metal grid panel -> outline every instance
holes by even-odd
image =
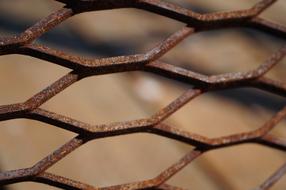
[[[265,77],[266,73],[283,59],[286,53],[286,46],[275,52],[263,63],[256,69],[246,72],[239,72],[208,76],[165,63],[157,60],[187,37],[202,31],[233,27],[246,27],[256,29],[281,38],[286,39],[286,27],[258,17],[262,12],[273,4],[277,0],[262,0],[250,9],[225,12],[200,14],[176,5],[159,0],[58,0],[66,5],[62,8],[43,19],[17,36],[6,38],[0,38],[0,55],[15,54],[27,55],[45,60],[72,69],[72,71],[26,101],[21,103],[0,106],[0,120],[2,121],[19,118],[26,118],[43,122],[77,133],[78,135],[30,168],[8,171],[0,173],[0,185],[4,185],[27,181],[47,184],[66,189],[183,189],[169,185],[165,182],[198,157],[207,151],[246,143],[256,143],[284,151],[286,150],[286,141],[272,136],[269,133],[278,123],[286,117],[286,106],[278,112],[260,128],[254,131],[216,138],[210,138],[164,124],[164,120],[194,98],[210,91],[243,87],[251,87],[256,88],[286,97],[286,84]],[[189,89],[167,106],[148,118],[94,126],[39,108],[44,103],[74,83],[86,77],[128,71],[142,71],[149,72],[189,84],[194,87]],[[87,59],[83,57],[75,56],[34,43],[36,39],[65,20],[77,14],[84,12],[118,8],[136,8],[151,12],[171,18],[186,24],[183,28],[173,34],[145,54],[140,54],[99,59]],[[151,133],[180,141],[196,147],[177,162],[152,179],[139,181],[132,183],[99,188],[63,177],[46,172],[46,170],[70,153],[87,142],[100,138],[123,135],[132,133]],[[256,189],[268,189],[286,173],[286,163]]]

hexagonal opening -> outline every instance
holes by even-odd
[[[77,55],[91,56],[95,58],[102,57],[118,56],[136,54],[141,53],[145,53],[154,47],[158,43],[159,43],[185,24],[183,24],[174,20],[149,12],[137,9],[116,9],[110,10],[88,12],[73,16],[49,31],[36,40],[42,44],[46,44],[50,47],[60,48],[67,52]],[[157,24],[161,22],[161,26]]]
[[[255,69],[266,61],[274,53],[280,49],[282,45],[278,40],[271,36],[255,30],[243,28],[230,28],[226,29],[216,30],[197,33],[190,36],[175,47],[161,58],[164,61],[170,64],[189,70],[207,75],[214,75],[235,72],[246,72]],[[283,67],[285,59],[279,62],[277,66],[270,71],[274,71],[279,72],[279,68]]]
[[[4,121],[0,122],[1,155],[1,170],[5,171],[30,167],[55,150],[74,136],[74,133],[58,128],[54,126],[38,122],[25,119],[13,119],[15,120]]]
[[[67,156],[48,170],[50,172],[63,176],[99,187],[109,186],[128,183],[153,178],[173,164],[183,156],[192,147],[166,138],[148,134],[131,134],[109,138],[97,139],[79,148]]]
[[[65,68],[52,64],[48,62],[29,57],[18,55],[7,55],[5,56],[0,56],[0,77],[1,75],[0,86],[1,91],[0,100],[0,105],[4,105],[18,103],[23,102],[42,90],[51,84],[56,80],[66,74],[70,70]]]
[[[41,107],[48,110],[79,120],[92,124],[100,124],[114,122],[127,121],[151,117],[154,114],[178,97],[182,91],[180,88],[172,88],[175,86],[168,85],[168,82],[172,83],[172,82],[153,75],[140,72],[129,72],[127,73],[114,74],[91,77],[74,84],[45,103]]]
[[[205,136],[206,137],[212,138],[250,131],[260,128],[284,106],[286,102],[284,98],[279,96],[254,89],[246,88],[241,89],[232,89],[215,92],[209,92],[200,96],[195,98],[168,118],[164,122],[176,128]]]
[[[285,154],[279,151],[267,147],[263,147],[259,145],[248,144],[238,146],[213,150],[204,154],[193,162],[179,173],[169,180],[169,183],[183,188],[208,189],[214,190],[223,189],[253,189],[257,187],[277,170],[285,161]],[[278,183],[274,185],[272,189],[276,190],[281,189],[286,186],[286,181],[284,176]]]
[[[1,12],[0,21],[0,29],[1,33],[0,34],[3,32],[8,35],[13,34],[19,34],[37,22],[37,21],[50,14],[52,10],[58,9],[63,6],[59,3],[55,1],[43,0],[45,1],[29,0],[18,1],[16,0],[13,0],[9,1],[1,1],[0,4],[0,14]],[[37,7],[36,9],[34,8]]]

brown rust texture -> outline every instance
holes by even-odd
[[[251,8],[237,11],[200,14],[176,5],[159,0],[57,0],[65,4],[63,8],[53,13],[26,30],[18,36],[4,38],[0,38],[0,55],[15,54],[23,54],[42,59],[72,69],[70,73],[64,76],[23,103],[0,106],[0,121],[21,118],[31,119],[51,124],[57,127],[77,133],[78,135],[30,168],[8,171],[0,173],[0,186],[27,181],[46,184],[65,189],[174,189],[179,190],[183,188],[170,186],[167,181],[192,161],[207,151],[244,143],[256,143],[286,152],[286,142],[270,135],[269,132],[282,120],[286,118],[286,106],[258,129],[253,131],[216,138],[210,138],[164,124],[164,120],[190,101],[199,96],[210,91],[243,87],[253,87],[286,97],[286,84],[268,78],[264,75],[275,66],[286,54],[286,46],[276,51],[256,69],[246,72],[229,73],[218,75],[208,76],[165,63],[157,60],[183,40],[195,33],[205,30],[212,30],[229,27],[247,27],[262,31],[285,40],[286,36],[286,27],[264,19],[259,16],[263,11],[271,6],[277,0],[262,0]],[[87,77],[104,74],[138,70],[153,73],[189,84],[190,88],[167,106],[148,118],[132,121],[128,121],[94,126],[68,117],[39,108],[44,103],[70,86],[80,80]],[[89,59],[69,54],[40,45],[33,42],[40,36],[72,16],[83,12],[118,8],[136,8],[155,13],[185,23],[184,27],[144,54],[104,58],[100,59]],[[120,184],[115,186],[98,188],[74,180],[48,173],[47,170],[77,148],[95,139],[132,133],[151,133],[170,138],[195,146],[195,149],[191,151],[180,160],[152,179],[139,181],[127,184]],[[280,168],[256,189],[268,189],[286,173],[285,164]]]

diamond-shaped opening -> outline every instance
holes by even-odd
[[[212,75],[233,72],[246,72],[255,69],[266,61],[270,56],[281,48],[281,42],[276,40],[270,35],[266,35],[263,33],[255,30],[243,28],[227,28],[229,29],[216,30],[198,33],[192,35],[179,44],[161,58],[166,62],[189,70],[194,71],[208,75]],[[276,68],[272,69],[276,71]]]
[[[24,119],[16,119],[14,120],[4,121],[0,122],[0,137],[1,141],[0,146],[1,157],[0,158],[1,166],[1,170],[5,171],[30,167],[36,163],[55,150],[74,136],[74,133],[46,124],[35,121]]]
[[[258,0],[241,1],[237,0],[230,1],[216,0],[204,0],[206,1],[194,0],[190,1],[188,0],[166,0],[164,1],[176,4],[177,4],[183,7],[199,13],[209,13],[221,11],[226,11],[239,10],[251,8],[254,4],[258,2]]]
[[[67,156],[67,157],[52,167],[48,171],[50,172],[99,187],[109,186],[144,180],[153,178],[173,164],[177,162],[192,147],[166,138],[148,134],[133,134],[131,135],[127,135],[109,138],[95,140],[81,147]]]
[[[252,144],[246,144],[248,145],[243,145],[215,150],[205,153],[190,164],[167,182],[180,187],[198,189],[198,190],[205,189],[215,190],[226,189],[253,189],[259,185],[276,171],[285,161],[285,153],[270,148]],[[286,185],[286,180],[285,177],[280,180],[280,182],[273,186],[273,190],[278,190],[283,189]]]
[[[33,58],[24,56],[16,55],[8,55],[6,56],[0,56],[0,87],[1,91],[0,98],[0,105],[4,105],[22,102],[26,101],[29,98],[45,88],[51,84],[56,80],[66,74],[70,69],[63,68],[45,61],[38,60]]]
[[[182,91],[179,87],[172,93],[172,88],[165,80],[159,79],[154,75],[136,72],[127,72],[129,73],[114,74],[92,77],[85,79],[84,80],[74,84],[44,104],[42,107],[48,110],[68,116],[72,118],[92,124],[100,124],[113,122],[133,120],[137,119],[148,118],[155,113],[167,105],[172,101],[179,96]]]
[[[284,98],[258,90],[250,88],[244,88],[242,89],[233,89],[216,92],[209,92],[196,98],[168,118],[165,122],[176,128],[199,134],[207,137],[212,138],[238,133],[250,131],[259,128],[280,110],[286,103]]]
[[[26,189],[33,190],[61,190],[61,188],[58,188],[51,186],[39,183],[29,182],[21,182],[23,183],[18,183],[5,186],[3,187],[8,189],[2,189],[5,190],[22,190]]]
[[[55,1],[46,0],[42,1],[32,0],[23,0],[21,1],[12,0],[8,1],[1,1],[0,4],[0,35],[2,31],[6,34],[7,32],[7,35],[15,34],[19,34],[25,30],[29,27],[33,25],[39,20],[45,17],[51,13],[51,11],[58,9],[63,6],[61,4]]]
[[[131,9],[116,9],[112,10],[98,11],[82,13],[74,16],[63,22],[65,25],[65,29],[69,32],[56,32],[58,27],[62,25],[62,23],[36,40],[42,44],[46,44],[51,47],[60,48],[67,52],[79,55],[88,55],[92,57],[102,57],[128,55],[139,53],[144,53],[152,48],[157,44],[181,27],[183,24],[174,20],[152,13],[141,10]]]

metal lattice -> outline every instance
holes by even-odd
[[[275,81],[265,77],[266,73],[277,64],[286,55],[286,45],[274,53],[262,64],[256,69],[246,72],[239,72],[208,76],[165,63],[157,60],[188,36],[202,31],[233,27],[246,27],[256,29],[281,38],[286,39],[286,27],[272,22],[259,17],[260,13],[271,6],[277,0],[262,0],[250,9],[216,13],[200,14],[176,5],[159,0],[58,0],[66,5],[62,8],[43,19],[17,36],[6,38],[0,38],[0,55],[15,54],[23,54],[42,59],[72,69],[72,71],[23,103],[0,106],[0,121],[21,118],[26,118],[43,122],[77,133],[78,135],[30,168],[8,171],[0,173],[0,185],[4,185],[27,181],[47,184],[66,189],[183,189],[169,185],[165,182],[195,159],[207,151],[244,143],[256,143],[286,152],[286,141],[272,136],[269,133],[278,123],[286,117],[286,107],[277,113],[273,117],[257,130],[218,138],[209,138],[164,124],[164,120],[194,98],[210,91],[243,87],[253,87],[286,97],[286,83]],[[149,118],[132,121],[121,122],[94,126],[39,108],[44,103],[71,85],[80,80],[87,77],[112,73],[124,72],[125,71],[146,71],[189,84],[193,86],[170,104]],[[187,25],[144,54],[140,54],[99,59],[88,59],[72,55],[34,43],[36,39],[65,20],[77,14],[84,12],[119,8],[136,8],[151,12],[183,22]],[[109,187],[98,188],[60,176],[45,171],[76,149],[86,143],[95,139],[132,133],[151,133],[180,141],[197,147],[187,154],[177,162],[152,179]],[[286,163],[263,183],[256,189],[268,189],[286,173]]]

